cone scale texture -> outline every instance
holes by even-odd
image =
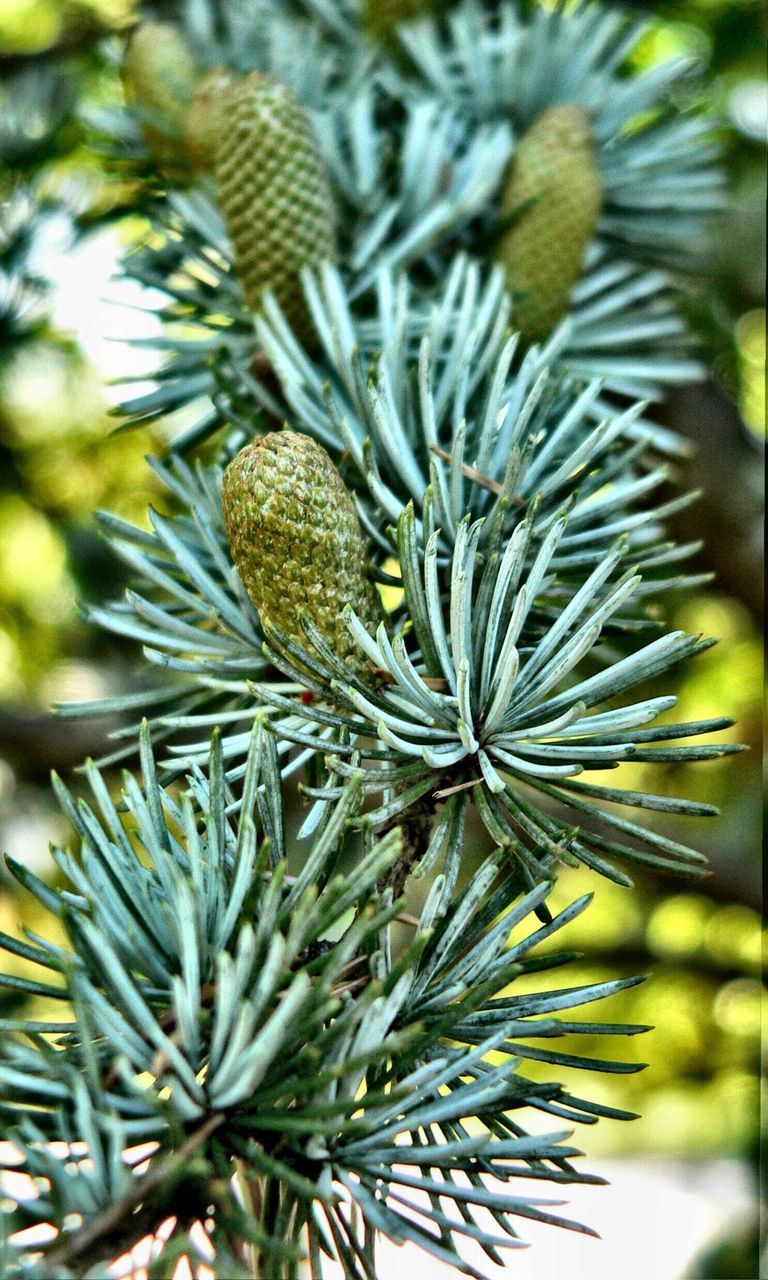
[[[232,557],[246,591],[264,622],[275,625],[306,649],[308,641],[300,620],[302,613],[309,616],[338,655],[356,666],[361,656],[343,621],[342,610],[349,603],[370,630],[383,618],[378,593],[366,575],[367,549],[353,501],[326,450],[308,437],[286,430],[258,437],[234,458],[225,471],[222,492],[222,510]]]
[[[514,220],[497,245],[496,257],[506,268],[510,286],[517,295],[512,321],[530,342],[545,339],[568,309],[570,292],[580,273],[586,248],[594,232],[602,200],[602,181],[596,160],[593,136],[586,110],[575,105],[559,105],[544,112],[520,140],[514,157],[512,170],[502,191],[501,217]]]
[[[312,332],[300,278],[302,268],[337,256],[331,187],[307,113],[291,89],[257,70],[230,86],[223,95],[218,114],[220,129],[215,168],[220,202],[235,251],[236,268],[248,305],[255,312],[261,309],[264,290],[272,289],[288,320],[304,338]]]

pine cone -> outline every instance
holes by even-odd
[[[161,168],[178,169],[181,164],[181,141],[184,113],[199,78],[199,73],[191,51],[181,32],[172,24],[148,21],[135,28],[128,39],[122,66],[122,76],[127,101],[137,109],[138,122],[148,148]]]
[[[340,616],[348,603],[371,631],[383,618],[377,590],[366,576],[367,548],[352,499],[325,449],[308,437],[286,429],[257,438],[231,461],[223,477],[222,502],[224,521],[233,560],[247,593],[264,621],[273,624],[306,648],[308,640],[299,620],[303,613],[309,616],[338,655],[358,668],[366,664]]]
[[[571,288],[579,275],[586,247],[594,231],[602,201],[602,181],[595,157],[594,139],[586,110],[574,105],[560,105],[543,112],[519,142],[511,171],[502,193],[502,217],[515,217],[515,221],[499,242],[495,256],[506,268],[511,289],[520,293],[513,312],[513,323],[530,342],[546,338],[567,310]]]
[[[224,95],[219,111],[221,134],[215,156],[220,201],[235,250],[237,271],[250,308],[259,311],[264,290],[272,289],[288,320],[304,338],[313,332],[300,281],[301,269],[336,255],[332,196],[328,176],[306,111],[288,87],[256,70],[231,86]]]
[[[184,116],[184,154],[189,165],[197,173],[214,171],[218,141],[222,132],[220,109],[225,93],[236,81],[235,74],[228,68],[221,66],[205,74],[197,86]]]

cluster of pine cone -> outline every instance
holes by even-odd
[[[270,290],[299,339],[311,345],[313,332],[301,282],[302,270],[336,258],[337,241],[333,191],[308,112],[291,88],[258,70],[241,76],[224,67],[202,74],[178,28],[148,21],[133,31],[122,68],[127,98],[133,103],[147,144],[161,171],[173,177],[187,172],[212,175],[235,255],[236,270],[248,307],[257,314]],[[366,547],[354,505],[328,454],[319,444],[294,432],[281,431],[254,440],[229,465],[222,490],[223,513],[233,559],[245,587],[264,620],[305,646],[300,614],[307,612],[339,656],[355,663],[354,647],[340,617],[346,603],[372,628],[382,615],[377,594],[366,576]],[[566,103],[546,110],[519,140],[511,167],[501,183],[499,234],[494,255],[505,267],[516,298],[515,325],[529,342],[546,338],[563,314],[600,212],[602,185],[589,118],[584,108]],[[395,24],[442,6],[446,0],[364,0],[362,20],[372,38],[389,43]]]

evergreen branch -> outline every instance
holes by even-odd
[[[631,1036],[648,1028],[579,1017],[574,1011],[632,988],[639,977],[563,985],[548,975],[574,957],[550,946],[589,903],[583,896],[553,915],[546,900],[560,864],[582,865],[630,885],[614,860],[700,875],[704,857],[654,825],[653,814],[714,815],[695,799],[604,784],[603,769],[717,758],[739,747],[693,741],[728,721],[667,722],[675,698],[652,693],[649,683],[710,645],[703,637],[658,631],[659,594],[707,578],[683,567],[698,545],[671,543],[664,525],[696,498],[666,489],[685,443],[645,415],[664,387],[700,376],[673,297],[723,191],[709,120],[671,105],[671,84],[692,69],[673,62],[637,75],[631,60],[641,30],[601,4],[457,3],[448,14],[411,0],[374,14],[367,0],[257,0],[237,6],[186,0],[163,41],[141,23],[123,61],[130,109],[98,112],[89,125],[111,168],[150,214],[149,237],[126,261],[126,274],[163,294],[155,386],[125,400],[122,425],[184,422],[167,459],[153,463],[173,506],[142,529],[105,514],[101,527],[133,577],[123,600],[86,611],[92,621],[138,644],[160,676],[156,686],[69,710],[126,714],[111,761],[139,746],[140,773],[124,773],[119,800],[92,761],[83,767],[92,800],[52,780],[78,848],[52,850],[63,884],[52,887],[9,858],[10,872],[53,918],[65,941],[0,939],[37,976],[0,975],[13,993],[57,1000],[71,1019],[6,1018],[0,1068],[4,1155],[41,1193],[16,1205],[10,1224],[53,1225],[57,1237],[40,1251],[13,1234],[1,1247],[7,1275],[83,1275],[176,1216],[158,1265],[166,1270],[194,1251],[189,1229],[200,1223],[217,1267],[274,1280],[297,1276],[306,1240],[311,1280],[322,1280],[323,1254],[339,1262],[346,1280],[376,1280],[376,1239],[408,1242],[482,1280],[461,1249],[470,1240],[496,1265],[519,1243],[520,1218],[588,1232],[528,1190],[536,1183],[600,1182],[577,1168],[570,1127],[629,1114],[563,1089],[561,1068],[627,1075],[642,1064],[572,1051],[563,1036]],[[0,312],[14,341],[38,330],[27,209],[17,206],[0,229]],[[494,851],[463,877],[470,803],[492,837]],[[284,813],[284,778],[298,772],[308,809],[295,837]],[[553,1117],[553,1132],[529,1135],[515,1114],[529,1107]],[[407,896],[419,878],[429,885],[418,913]],[[205,443],[205,463],[183,458]]]
[[[150,1165],[146,1174],[137,1177],[131,1190],[86,1225],[75,1230],[43,1256],[51,1274],[74,1265],[76,1274],[81,1275],[91,1266],[95,1246],[103,1255],[105,1246],[117,1255],[127,1250],[143,1232],[137,1221],[136,1210],[145,1205],[143,1218],[147,1225],[157,1222],[177,1204],[174,1198],[175,1183],[186,1173],[189,1162],[226,1120],[223,1114],[214,1114],[206,1118],[182,1143],[178,1148]],[[188,1206],[184,1205],[185,1214],[189,1212]]]
[[[445,25],[426,18],[398,29],[398,36],[416,73],[441,100],[450,102],[470,117],[487,121],[500,117],[511,119],[521,132],[554,104],[567,103],[585,107],[597,138],[597,156],[605,186],[605,200],[597,231],[610,244],[639,258],[678,266],[701,250],[704,218],[723,203],[723,176],[714,162],[719,149],[713,141],[713,121],[693,115],[676,114],[666,105],[670,87],[700,70],[692,59],[672,59],[645,72],[626,75],[628,61],[643,35],[643,24],[616,11],[581,1],[570,9],[537,7],[527,17],[517,5],[503,5],[498,14],[467,0]]]
[[[215,743],[207,777],[191,778],[199,809],[159,789],[145,730],[141,788],[127,774],[123,798],[151,862],[138,859],[98,772],[88,771],[102,817],[57,786],[60,801],[81,836],[80,858],[58,855],[72,885],[49,898],[75,945],[71,958],[56,949],[76,1022],[37,1029],[20,1022],[31,1043],[11,1039],[0,1060],[0,1094],[8,1141],[22,1152],[27,1170],[49,1178],[52,1191],[27,1209],[58,1222],[75,1210],[84,1224],[46,1250],[45,1264],[77,1269],[125,1248],[173,1212],[187,1222],[212,1202],[220,1206],[222,1230],[231,1213],[220,1193],[222,1173],[236,1159],[266,1182],[263,1203],[238,1225],[274,1269],[290,1244],[269,1210],[297,1196],[305,1215],[316,1202],[343,1233],[339,1187],[356,1187],[355,1201],[370,1229],[408,1233],[392,1194],[397,1186],[430,1188],[431,1173],[443,1167],[475,1178],[469,1203],[485,1205],[504,1231],[510,1213],[556,1222],[527,1195],[497,1195],[484,1189],[481,1176],[579,1178],[562,1132],[532,1139],[513,1125],[513,1139],[499,1138],[509,1108],[552,1105],[561,1088],[529,1082],[518,1073],[518,1054],[486,1068],[486,1054],[511,1039],[557,1032],[548,1012],[609,995],[623,984],[527,995],[465,1050],[455,1044],[473,1040],[491,992],[508,985],[520,970],[519,958],[573,917],[569,911],[507,953],[508,932],[543,902],[542,888],[520,900],[518,883],[490,863],[452,906],[438,883],[424,908],[413,943],[395,962],[381,948],[382,935],[399,912],[381,878],[402,853],[398,831],[377,842],[367,837],[351,874],[331,875],[360,795],[351,784],[334,814],[325,807],[298,877],[286,877],[283,862],[244,873],[237,859],[256,845],[251,814],[260,797],[276,808],[265,820],[279,846],[283,824],[279,782],[272,778],[261,726],[255,730],[236,833],[230,825],[220,749]],[[57,1136],[71,1142],[85,1141],[91,1168],[87,1175],[63,1166],[48,1144]],[[125,1146],[138,1140],[159,1143],[146,1174],[136,1179],[119,1157]],[[141,920],[134,904],[149,912],[162,895],[168,898],[176,928]],[[485,1118],[486,1137],[467,1139],[462,1121],[475,1113]],[[233,885],[211,918],[225,867]],[[182,1207],[170,1182],[177,1174],[186,1180]],[[527,1054],[557,1064],[567,1058],[531,1049]],[[442,1193],[464,1202],[451,1178]],[[402,1146],[404,1132],[419,1136],[414,1147]],[[431,1150],[436,1125],[443,1136],[438,1150]],[[437,1209],[427,1217],[443,1229]]]
[[[576,500],[572,518],[587,523],[581,541],[605,544],[621,520],[645,546],[645,525],[653,527],[659,516],[649,507],[632,518],[632,504],[647,497],[665,478],[665,471],[651,465],[653,447],[666,451],[675,442],[641,416],[643,405],[621,414],[606,407],[599,377],[586,387],[557,373],[568,358],[556,333],[545,351],[532,350],[521,360],[515,356],[520,342],[508,333],[511,304],[498,269],[485,279],[474,264],[461,257],[455,260],[439,295],[423,310],[408,278],[379,272],[376,322],[358,320],[339,272],[330,267],[306,284],[312,315],[324,349],[323,361],[312,360],[289,335],[278,308],[268,302],[257,326],[263,347],[280,379],[295,421],[332,451],[346,450],[370,488],[373,510],[366,510],[366,525],[380,537],[381,514],[393,522],[408,499],[420,504],[428,487],[435,506],[434,520],[449,541],[465,512],[490,516],[502,501],[518,512],[540,494],[540,522],[545,529],[568,493]],[[613,480],[611,488],[593,505],[597,488]],[[466,471],[467,465],[487,478],[480,483]]]
[[[603,852],[695,875],[704,859],[692,849],[603,809],[599,802],[705,816],[715,811],[683,799],[641,794],[574,781],[583,770],[612,768],[636,754],[635,732],[675,704],[672,698],[650,698],[600,711],[601,703],[627,693],[708,643],[674,632],[587,676],[575,674],[599,642],[602,629],[638,588],[638,578],[630,572],[610,581],[623,550],[621,544],[594,569],[551,626],[534,639],[526,628],[535,600],[543,593],[560,542],[567,536],[568,518],[564,513],[553,523],[535,555],[528,557],[533,518],[530,514],[507,541],[497,531],[483,548],[483,522],[462,521],[442,586],[438,573],[438,531],[430,533],[421,567],[411,506],[398,520],[398,543],[405,595],[403,620],[392,638],[382,623],[373,637],[350,612],[349,629],[374,670],[388,673],[388,682],[367,678],[335,655],[309,620],[305,622],[308,641],[327,667],[327,697],[338,706],[361,751],[347,766],[342,757],[327,755],[329,770],[341,775],[362,768],[365,788],[383,792],[382,804],[367,815],[376,825],[400,820],[420,796],[472,796],[491,835],[536,879],[546,878],[553,863],[579,861],[625,884],[628,878],[602,856]],[[538,805],[536,792],[558,799],[567,809],[577,805],[600,823],[632,836],[647,848],[608,839],[590,825],[578,830]],[[418,780],[394,792],[386,768],[419,762]],[[383,756],[364,745],[373,737],[387,763],[376,785]],[[680,725],[658,730],[660,738],[676,739]],[[271,642],[286,655],[285,637],[274,631]],[[445,692],[426,684],[424,676],[442,678]],[[677,748],[669,748],[658,759],[675,758]],[[269,702],[270,690],[261,686],[259,695]],[[728,744],[711,754],[728,753]]]

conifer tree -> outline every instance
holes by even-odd
[[[122,425],[158,421],[167,445],[152,465],[168,491],[168,512],[141,529],[103,512],[100,527],[133,576],[125,597],[88,612],[92,622],[139,645],[153,678],[131,694],[63,709],[64,714],[121,713],[113,746],[75,782],[52,781],[75,842],[54,852],[62,887],[52,889],[12,859],[8,868],[54,919],[51,935],[1,941],[39,976],[3,981],[62,1009],[61,1020],[5,1019],[0,1074],[3,1149],[41,1190],[3,1217],[2,1274],[30,1279],[102,1276],[110,1261],[164,1226],[152,1274],[171,1276],[179,1258],[209,1262],[218,1277],[320,1278],[330,1257],[349,1280],[376,1280],[378,1241],[411,1242],[468,1276],[484,1275],[466,1242],[497,1263],[524,1243],[527,1220],[580,1231],[536,1185],[602,1181],[582,1168],[573,1127],[629,1118],[590,1096],[589,1071],[624,1072],[620,1040],[646,1028],[591,1020],[589,1007],[641,978],[572,986],[548,943],[587,906],[603,875],[631,889],[633,864],[696,877],[704,857],[645,818],[647,812],[713,817],[711,806],[623,785],[622,764],[711,759],[737,748],[703,739],[730,721],[677,722],[664,677],[712,643],[660,625],[666,591],[702,581],[687,563],[697,547],[671,542],[664,523],[696,496],[668,488],[685,441],[654,422],[653,401],[701,371],[676,305],[680,283],[705,252],[706,219],[722,198],[710,120],[675,106],[669,89],[696,69],[675,61],[638,74],[631,59],[643,25],[591,0],[553,7],[516,1],[372,5],[366,0],[184,0],[172,28],[149,17],[124,50],[125,113],[111,141],[117,163],[154,173],[150,233],[124,262],[125,275],[164,291],[162,361],[153,391],[125,400]],[[585,893],[554,916],[546,903],[561,865],[578,866]],[[567,1036],[585,1030],[610,1042],[599,1061],[572,1052]],[[583,1097],[561,1083],[561,1067],[583,1068]],[[130,765],[115,796],[104,772],[121,759]],[[18,1231],[47,1222],[56,1230],[29,1246]]]

